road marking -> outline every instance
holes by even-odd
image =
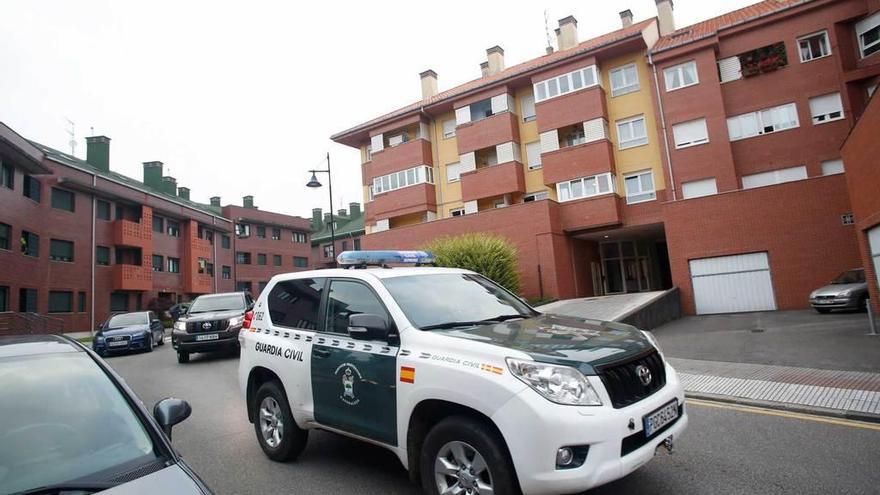
[[[709,401],[698,399],[686,399],[686,402],[690,405],[739,411],[750,413],[811,421],[842,426],[880,431],[880,424],[876,424],[846,419],[826,417],[795,412],[783,411],[750,406],[731,404]]]

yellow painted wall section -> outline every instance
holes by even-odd
[[[533,88],[529,86],[518,90],[515,93],[516,107],[515,112],[518,116],[520,139],[520,153],[524,172],[526,193],[533,193],[543,191],[548,191],[551,198],[556,199],[556,194],[555,190],[546,187],[544,183],[542,169],[529,170],[528,165],[528,158],[526,147],[528,143],[539,141],[539,134],[537,128],[537,122],[533,120],[529,122],[523,122],[522,102],[523,96],[533,95]]]
[[[600,68],[606,95],[610,133],[614,144],[614,155],[617,172],[617,191],[620,196],[625,196],[623,176],[628,173],[651,169],[653,173],[655,190],[659,191],[666,188],[662,168],[660,143],[656,131],[656,118],[654,111],[651,89],[651,73],[646,61],[646,52],[638,52],[619,58],[610,60],[602,64]],[[640,115],[644,114],[648,144],[619,151],[616,121]],[[611,96],[610,71],[615,68],[626,65],[634,62],[638,71],[640,87],[638,91],[614,97]]]
[[[463,207],[461,199],[461,187],[460,182],[447,182],[446,165],[459,162],[458,146],[456,137],[444,138],[443,133],[443,121],[456,118],[454,112],[450,112],[435,119],[431,124],[432,150],[432,154],[434,158],[435,177],[438,211],[438,218],[446,218],[451,216],[449,210]]]
[[[422,223],[424,215],[423,213],[418,212],[412,214],[395,217],[390,219],[389,226],[390,228],[394,228]]]

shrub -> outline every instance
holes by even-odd
[[[437,266],[467,269],[479,273],[489,278],[513,293],[518,293],[520,283],[516,248],[505,238],[494,235],[479,233],[449,237],[437,238],[422,248],[435,254]]]

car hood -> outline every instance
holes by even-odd
[[[196,481],[177,463],[158,471],[134,480],[101,492],[108,495],[123,495],[148,493],[186,495],[202,495],[206,493]]]
[[[124,327],[101,331],[101,335],[106,336],[118,336],[133,335],[138,334],[149,331],[150,327],[145,324],[141,324],[137,325],[132,325]]]
[[[557,363],[575,367],[585,374],[596,374],[596,367],[630,358],[651,349],[652,345],[642,332],[634,327],[626,324],[546,314],[531,318],[481,326],[469,329],[435,330],[451,337],[471,340],[524,352],[537,361]]]
[[[242,315],[246,312],[242,309],[238,310],[232,310],[212,312],[208,312],[192,314],[188,314],[180,318],[178,321],[187,322],[198,322],[219,320],[231,318]]]
[[[865,290],[867,287],[866,283],[853,283],[851,284],[829,284],[813,291],[813,296],[834,296],[846,290],[854,289],[855,290]]]

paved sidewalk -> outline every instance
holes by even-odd
[[[798,409],[880,422],[880,373],[828,370],[782,366],[669,358],[670,363],[676,368],[687,394],[694,397],[725,398],[737,402],[751,402],[789,409]]]

